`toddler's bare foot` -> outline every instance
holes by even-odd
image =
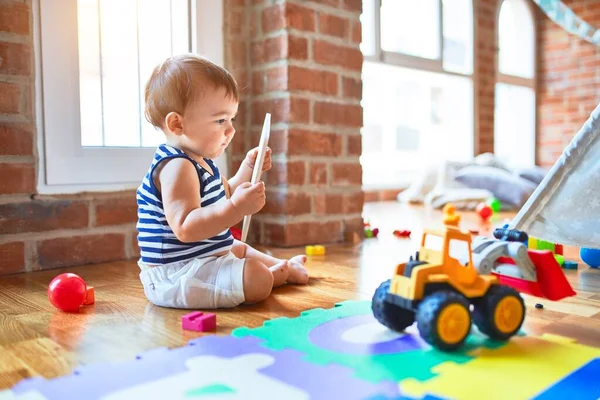
[[[273,275],[274,279],[273,286],[280,286],[288,280],[291,269],[290,269],[287,261],[284,260],[280,262],[269,268]]]
[[[289,275],[286,281],[290,283],[301,284],[305,284],[309,281],[309,276],[304,264],[307,260],[307,257],[304,255],[298,255],[288,260],[289,270]]]

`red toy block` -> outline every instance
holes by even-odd
[[[409,230],[394,230],[393,232],[394,236],[399,237],[410,237],[411,233],[411,231]]]
[[[563,252],[563,245],[561,244],[555,244],[555,249],[554,253],[558,255],[564,255]]]
[[[216,330],[216,315],[213,313],[194,312],[182,316],[182,325],[183,329],[187,330],[203,332],[206,331],[212,331]]]
[[[87,286],[86,295],[86,296],[84,300],[83,305],[90,305],[95,303],[95,294],[94,287],[92,286],[88,287]]]

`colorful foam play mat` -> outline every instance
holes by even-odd
[[[228,336],[209,335],[190,341],[188,345],[177,348],[159,348],[141,354],[127,362],[89,365],[76,370],[70,375],[48,380],[39,377],[23,380],[11,389],[0,392],[0,400],[15,399],[41,400],[46,399],[169,399],[328,399],[540,399],[597,400],[600,396],[600,349],[582,345],[568,338],[548,335],[537,337],[522,333],[505,342],[496,342],[479,333],[474,327],[463,349],[450,353],[434,349],[422,340],[413,325],[403,333],[392,332],[374,319],[369,301],[345,301],[330,309],[315,309],[303,312],[299,317],[268,320],[260,328],[237,328]]]

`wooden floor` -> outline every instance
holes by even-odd
[[[25,377],[40,375],[50,378],[70,373],[76,365],[130,359],[138,353],[160,346],[180,346],[202,334],[181,330],[180,316],[190,311],[154,307],[145,299],[139,279],[137,264],[133,261],[8,276],[0,279],[0,388],[9,388]],[[217,312],[218,334],[229,334],[232,329],[241,326],[257,327],[267,319],[283,316],[295,317],[303,310],[319,307],[330,308],[337,302],[349,299],[370,299],[376,287],[384,280],[389,278],[395,265],[407,259],[417,248],[420,233],[424,225],[435,226],[441,223],[439,213],[392,203],[366,203],[364,214],[380,231],[379,237],[359,243],[327,247],[327,256],[309,260],[311,279],[307,287],[287,286],[276,289],[270,298],[261,304]],[[568,278],[579,295],[557,303],[541,301],[545,309],[533,309],[536,299],[527,297],[528,311],[525,328],[530,334],[552,333],[573,337],[584,343],[600,347],[600,272],[583,266],[577,271],[567,271]],[[46,291],[49,281],[58,274],[66,271],[77,273],[95,288],[97,303],[78,314],[68,314],[55,310],[48,301]],[[478,229],[483,234],[491,234],[492,225],[482,226],[475,215],[465,213],[461,227],[468,229]],[[412,229],[412,239],[396,239],[391,232],[395,229]],[[297,254],[298,250],[272,249],[274,255],[285,257]],[[569,249],[568,258],[576,259],[576,251]],[[494,220],[493,225],[502,225],[504,216]]]

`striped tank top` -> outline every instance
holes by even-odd
[[[137,227],[141,261],[148,264],[165,264],[184,261],[209,256],[222,251],[231,249],[234,240],[230,229],[226,229],[217,235],[199,242],[187,243],[180,242],[168,224],[163,207],[161,194],[155,185],[152,178],[153,171],[159,163],[165,160],[175,158],[185,158],[192,162],[196,168],[200,184],[201,207],[205,208],[227,200],[221,176],[215,164],[210,159],[204,159],[213,171],[214,176],[181,150],[162,143],[157,149],[150,167],[143,180],[136,192],[138,215]]]

